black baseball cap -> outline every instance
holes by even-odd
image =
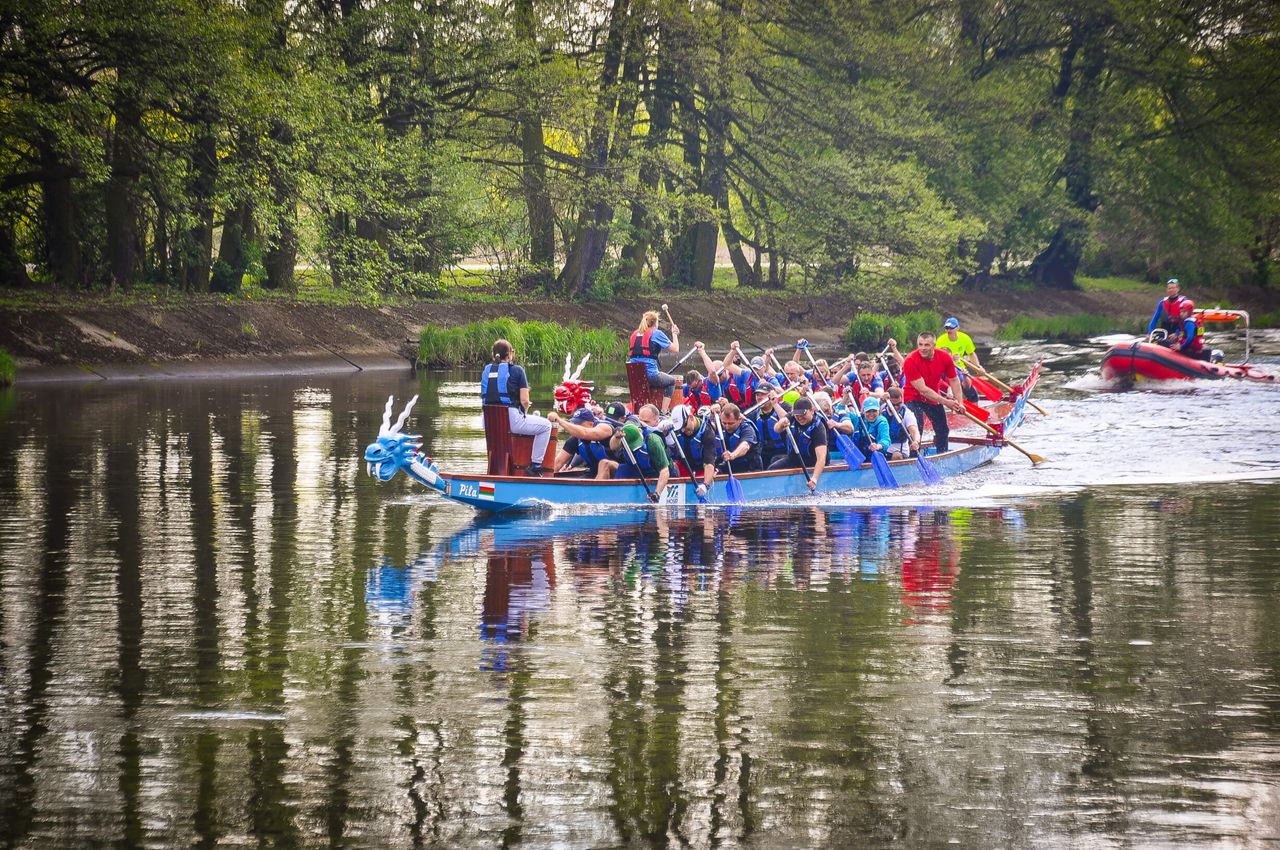
[[[625,405],[620,402],[614,401],[606,404],[604,408],[604,414],[607,419],[617,422],[622,422],[627,417],[627,410]]]

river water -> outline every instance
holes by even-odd
[[[1252,846],[1280,839],[1280,388],[1206,383],[1114,393],[1095,376],[1101,345],[1024,345],[997,351],[990,359],[1010,379],[1044,353],[1051,368],[1037,397],[1052,416],[1029,415],[1016,440],[1050,460],[1036,469],[1016,452],[943,486],[726,512],[557,512],[497,523],[405,484],[378,485],[365,475],[361,450],[376,433],[386,395],[423,397],[410,426],[444,465],[481,465],[483,446],[471,372],[17,388],[0,401],[0,845],[17,847],[412,846],[479,847]],[[620,394],[621,370],[595,372],[600,398]],[[1262,361],[1280,364],[1280,335],[1262,336]],[[532,370],[536,398],[546,399],[555,370]]]

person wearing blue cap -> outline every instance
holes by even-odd
[[[607,445],[619,425],[615,425],[603,416],[598,418],[590,408],[582,407],[567,419],[554,412],[548,415],[547,419],[569,435],[555,457],[555,471],[560,472],[575,466],[585,466],[591,476],[601,480],[611,478],[619,463],[608,456]]]
[[[979,397],[964,367],[971,366],[980,371],[982,368],[976,353],[976,348],[970,336],[959,330],[960,323],[958,317],[952,316],[947,318],[943,325],[944,333],[937,338],[936,348],[949,352],[959,371],[964,396],[967,400],[976,402]]]
[[[874,396],[868,395],[862,402],[862,422],[855,432],[854,441],[857,448],[865,454],[875,451],[885,453],[890,443],[890,433],[887,420],[880,415],[881,405],[880,400]]]

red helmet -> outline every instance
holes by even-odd
[[[1180,309],[1182,315],[1189,315],[1194,312],[1195,308],[1194,302],[1189,299],[1184,299],[1181,304]]]

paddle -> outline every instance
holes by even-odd
[[[867,440],[871,463],[878,485],[883,488],[897,488],[899,484],[882,451],[873,449],[871,445],[874,441],[870,433],[869,427],[859,411],[856,420]]]
[[[934,485],[943,483],[943,478],[933,465],[924,455],[922,448],[918,448],[915,452],[915,458],[918,472],[924,485]],[[909,445],[910,436],[903,418],[890,399],[886,398],[885,403],[898,423],[903,435],[904,441]],[[884,352],[880,352],[879,359],[884,368],[888,373],[888,365],[884,357]]]
[[[699,492],[698,488],[702,486],[693,473],[693,467],[685,451],[680,438],[682,434],[678,431],[673,436],[676,448],[686,468],[690,482],[694,487],[694,492],[700,503],[706,504],[707,500],[704,494]]]
[[[968,414],[984,423],[990,421],[991,412],[977,404],[966,399],[962,399],[962,403]]]
[[[667,373],[668,374],[675,376],[678,369],[684,363],[697,351],[696,347],[693,347],[677,361]]]
[[[977,391],[989,401],[995,402],[1003,400],[1005,394],[995,387],[980,378],[976,375],[970,374],[969,378],[972,385]]]
[[[806,480],[809,484],[813,484],[812,477],[807,466],[804,461],[803,456],[798,447],[798,443],[791,429],[790,423],[788,420],[788,426],[785,430],[792,450],[800,464],[801,468]],[[811,492],[817,492],[815,487]]]
[[[1002,434],[965,410],[963,414],[968,418],[977,424],[993,435],[1001,439],[1029,458],[1034,466],[1047,461],[1044,457],[1027,451],[1008,437]]]
[[[649,501],[656,504],[658,501],[658,497],[649,483],[640,466],[637,461],[635,456],[627,441],[625,434],[620,434],[620,440],[629,462],[636,471],[640,478],[644,487],[647,497]]]
[[[797,345],[798,348],[804,351],[815,371],[828,387],[830,387],[834,390],[835,386],[831,379],[830,374],[821,368],[813,357],[809,348],[808,340],[802,340],[803,345]]]
[[[732,467],[732,461],[725,461],[728,474],[727,494],[731,502],[735,504],[743,504],[745,500],[740,483],[734,474]],[[728,449],[719,413],[717,411],[714,415],[717,433],[722,449],[727,453]]]
[[[998,386],[1013,394],[1013,388],[1008,385],[981,367],[974,367],[979,371],[989,380]],[[1027,403],[1044,416],[1052,415],[1041,407],[1029,398],[1027,398]]]

